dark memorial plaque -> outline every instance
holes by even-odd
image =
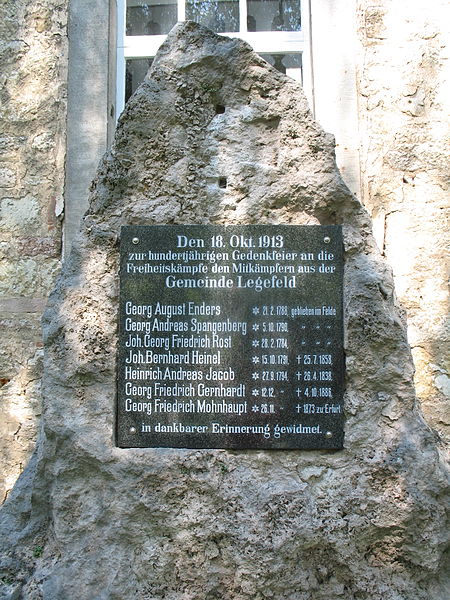
[[[144,447],[266,449],[338,449],[343,447],[343,316],[342,312],[343,262],[342,233],[340,226],[175,226],[125,226],[121,232],[119,361],[118,366],[117,441],[119,447]]]

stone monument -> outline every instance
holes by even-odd
[[[42,432],[34,455],[1,512],[2,554],[1,571],[2,598],[105,600],[211,600],[215,599],[352,600],[446,600],[445,551],[448,546],[446,511],[449,484],[432,434],[419,413],[412,383],[413,371],[402,312],[396,303],[391,274],[376,249],[367,213],[345,187],[334,161],[334,140],[314,120],[298,85],[269,66],[242,41],[218,36],[191,22],[176,26],[160,50],[143,85],[130,100],[120,120],[113,145],[99,167],[79,237],[51,297],[44,318],[45,364]],[[345,365],[345,436],[342,449],[118,448],[115,430],[119,294],[119,245],[122,227],[172,225],[259,226],[342,226],[344,251],[343,306]]]

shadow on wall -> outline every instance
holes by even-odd
[[[41,413],[41,385],[42,363],[42,349],[28,361],[28,365],[20,370],[9,384],[4,385],[0,391],[0,402],[2,416],[0,420],[0,438],[2,442],[2,451],[0,459],[1,471],[3,475],[0,488],[0,503],[4,502],[17,479],[23,470],[34,449],[38,432],[39,421]]]
[[[46,296],[53,285],[60,263],[61,229],[59,220],[55,213],[61,203],[64,171],[66,32],[66,3],[59,0],[49,0],[42,6],[28,0],[5,0],[0,7],[0,33],[4,47],[1,63],[3,77],[1,85],[2,107],[0,118],[0,162],[1,243],[0,252],[0,317],[2,328],[0,378],[6,381],[0,391],[0,471],[4,480],[0,485],[0,502],[4,498],[31,455],[33,449],[40,414],[39,385],[42,340],[40,326],[40,319]]]

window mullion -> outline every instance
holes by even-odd
[[[185,0],[178,0],[177,5],[177,17],[179,22],[185,21],[186,19],[186,4]]]
[[[239,0],[239,34],[243,34],[247,33],[247,0]]]
[[[117,0],[117,44],[119,48],[124,46],[125,33],[126,25],[126,0]]]
[[[125,102],[125,81],[126,63],[124,50],[125,40],[126,14],[126,0],[117,0],[117,48],[116,59],[117,63],[116,82],[116,108],[115,106],[116,119],[120,115],[123,110]]]
[[[303,47],[303,72],[302,76],[303,82],[303,88],[309,102],[312,111],[315,116],[314,84],[312,51],[311,46],[311,0],[302,0],[301,4],[302,26],[302,30],[304,42]]]

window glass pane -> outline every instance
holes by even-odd
[[[144,79],[153,61],[153,58],[140,58],[136,59],[126,59],[125,86],[125,102],[127,102],[130,97]]]
[[[286,54],[276,53],[269,54],[261,53],[260,56],[281,72],[301,83],[302,83],[302,57],[301,53]]]
[[[127,0],[126,21],[126,35],[130,36],[141,35],[156,35],[167,34],[177,22],[177,4],[176,0]]]
[[[194,21],[205,26],[218,33],[239,31],[239,0],[186,0],[186,19]]]
[[[248,31],[301,31],[301,15],[300,0],[247,0],[247,14],[248,12],[247,25]]]

